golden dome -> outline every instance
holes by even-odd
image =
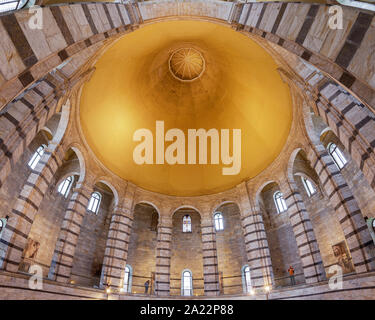
[[[80,120],[84,136],[90,148],[103,165],[122,178],[128,180],[145,189],[170,195],[189,196],[208,194],[226,190],[245,180],[253,177],[269,166],[282,150],[290,130],[292,117],[292,101],[288,85],[282,81],[273,58],[263,48],[246,36],[225,26],[203,21],[169,21],[150,24],[124,36],[105,52],[96,64],[96,70],[90,80],[83,87],[80,104]],[[152,131],[154,139],[154,161],[156,157],[155,134],[155,121],[164,121],[164,132],[176,128],[182,130],[187,138],[189,129],[241,129],[242,147],[242,168],[238,175],[222,175],[223,164],[211,164],[209,157],[208,164],[136,164],[133,158],[133,151],[140,144],[132,139],[138,129],[144,128]],[[170,71],[170,59],[182,60],[183,55],[195,63],[194,74],[190,71],[181,73],[181,78],[200,76],[193,81],[179,81]],[[172,143],[165,141],[165,149]],[[189,149],[186,143],[186,156]],[[200,65],[199,58],[204,59]],[[199,67],[204,66],[203,73]]]
[[[205,67],[205,63],[204,59],[198,50],[191,48],[180,48],[173,52],[169,60],[169,68],[173,76],[179,80],[184,81],[191,81],[195,80],[201,76],[204,71]]]

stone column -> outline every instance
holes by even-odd
[[[202,242],[203,264],[204,291],[206,296],[215,296],[220,295],[220,288],[219,277],[218,264],[216,242],[216,235],[213,223],[213,218],[209,212],[209,217],[202,217],[201,225],[202,233]]]
[[[313,283],[325,280],[326,278],[325,272],[321,256],[320,251],[310,219],[301,196],[295,183],[289,181],[286,179],[281,182],[280,188],[287,205],[288,214],[293,230],[297,245],[306,283]]]
[[[355,270],[358,273],[371,271],[375,269],[375,259],[372,251],[373,245],[371,236],[358,204],[340,171],[335,164],[332,158],[322,144],[311,144],[308,154],[308,159],[318,175],[322,186],[335,210],[336,215],[341,225],[348,247],[350,251]]]
[[[76,188],[74,190],[68,205],[57,242],[53,256],[49,274],[49,278],[61,282],[65,283],[69,282],[71,274],[75,252],[81,228],[90,198],[93,191],[93,185],[85,181],[77,184]]]
[[[0,265],[2,269],[13,272],[17,272],[22,259],[22,257],[35,216],[39,209],[40,205],[49,186],[53,179],[55,173],[62,162],[63,154],[60,146],[50,144],[46,149],[41,159],[34,169],[33,169],[21,191],[13,208],[2,236],[0,247]]]
[[[134,217],[133,206],[133,202],[135,187],[128,185],[126,193],[122,202],[122,206],[117,206],[114,210],[112,216],[107,239],[100,284],[101,287],[108,286],[119,289],[123,287],[124,274],[127,260],[129,243],[132,230],[132,226]]]
[[[270,253],[263,220],[262,214],[259,208],[255,208],[251,204],[246,184],[245,182],[237,186],[240,202],[241,223],[243,228],[248,265],[249,265],[252,285],[253,288],[264,288],[264,286],[272,286],[273,282],[273,273]]]
[[[171,252],[172,228],[172,217],[165,217],[161,216],[159,219],[157,241],[156,269],[155,276],[155,294],[161,296],[166,296],[170,295],[170,274]]]

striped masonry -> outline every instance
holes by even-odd
[[[241,222],[244,233],[245,244],[248,264],[250,268],[251,281],[253,289],[260,288],[264,288],[264,286],[272,286],[273,282],[273,274],[271,258],[266,234],[261,211],[259,210],[255,211],[251,210],[246,212],[241,212]]]
[[[215,230],[213,224],[212,218],[208,219],[203,218],[201,222],[202,238],[203,269],[204,287],[204,291],[206,296],[215,296],[220,295],[219,273],[218,268],[218,263],[216,243],[216,235]]]
[[[155,294],[159,296],[166,296],[170,295],[170,274],[171,252],[172,228],[172,219],[167,219],[165,218],[160,221],[158,226],[156,263],[155,282]]]
[[[311,144],[308,154],[308,158],[319,177],[322,186],[335,210],[338,219],[343,230],[356,272],[358,273],[370,271],[375,269],[375,258],[371,249],[373,245],[372,239],[357,202],[349,188],[346,182],[332,158],[322,144],[315,145]]]
[[[87,210],[87,206],[94,187],[83,182],[78,184],[74,190],[69,202],[61,228],[59,236],[56,245],[52,260],[49,274],[49,278],[53,279],[59,282],[67,283],[70,279],[73,263],[76,248],[83,220]]]
[[[119,289],[123,286],[124,272],[125,270],[128,252],[129,239],[132,231],[133,217],[133,212],[127,208],[123,207],[116,207],[113,212],[110,225],[107,239],[100,285],[101,287],[108,286]]]
[[[302,264],[302,266],[306,283],[313,283],[323,281],[326,279],[324,267],[321,256],[320,251],[309,215],[305,207],[305,205],[297,187],[294,182],[282,181],[280,187],[287,205],[289,217],[297,244],[299,254]]]
[[[369,52],[374,44],[372,35],[375,30],[372,26],[374,19],[374,13],[344,6],[343,10],[344,20],[344,29],[340,35],[341,39],[335,39],[337,31],[329,27],[328,23],[322,25],[320,21],[326,21],[329,15],[328,10],[329,5],[325,5],[302,3],[264,3],[241,3],[236,6],[237,12],[233,14],[234,19],[231,24],[238,30],[248,32],[265,39],[280,46],[303,59],[331,76],[336,80],[355,93],[361,99],[370,105],[375,105],[375,92],[373,86],[369,85],[370,78],[367,69],[354,68],[356,64],[361,63],[360,56],[367,56],[364,52]]]
[[[50,144],[46,149],[41,159],[29,176],[19,195],[10,215],[9,219],[1,239],[1,245],[5,247],[5,252],[0,262],[1,268],[8,271],[17,272],[23,257],[23,252],[27,244],[28,236],[36,214],[48,188],[53,179],[55,173],[62,163],[63,153],[60,146]]]

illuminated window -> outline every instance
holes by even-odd
[[[281,192],[280,191],[276,191],[274,195],[274,200],[278,213],[281,213],[287,210],[286,202],[285,201]]]
[[[242,275],[243,285],[243,289],[244,293],[251,293],[252,289],[251,281],[250,268],[248,265],[245,265],[242,269]]]
[[[305,178],[306,177],[301,176],[301,181],[302,179],[303,184],[308,195],[310,197],[315,194],[317,190],[316,189],[314,185],[310,180]]]
[[[124,292],[131,292],[132,276],[132,269],[130,265],[126,265],[125,269],[124,278],[123,288]]]
[[[224,220],[222,215],[219,211],[218,213],[215,213],[214,218],[215,230],[218,231],[224,230]]]
[[[191,219],[192,218],[188,215],[185,215],[183,218],[183,232],[192,232]]]
[[[347,162],[347,161],[340,149],[338,148],[336,144],[332,143],[329,143],[328,146],[328,150],[338,168],[341,169],[344,167]]]
[[[33,155],[29,162],[28,161],[28,166],[32,169],[34,169],[42,157],[42,156],[44,153],[45,145],[41,145],[36,151]]]
[[[64,196],[65,198],[68,195],[74,180],[74,178],[73,176],[69,176],[63,181],[62,181],[58,187],[58,192]]]
[[[5,12],[17,10],[22,8],[26,5],[28,1],[26,0],[0,0],[0,13]]]
[[[87,209],[89,211],[94,212],[92,213],[97,213],[99,208],[100,202],[102,197],[100,193],[99,192],[96,192],[92,193]]]
[[[183,296],[192,296],[193,292],[192,281],[192,272],[189,270],[184,270],[182,273],[182,277],[181,294]]]
[[[7,221],[5,218],[1,218],[0,221],[0,240],[2,235],[2,234],[5,228]]]

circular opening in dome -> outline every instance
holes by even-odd
[[[201,53],[197,50],[193,48],[181,48],[174,51],[171,55],[169,61],[169,69],[172,75],[178,80],[185,82],[190,82],[195,80],[199,78],[203,73],[205,69],[205,61]]]

